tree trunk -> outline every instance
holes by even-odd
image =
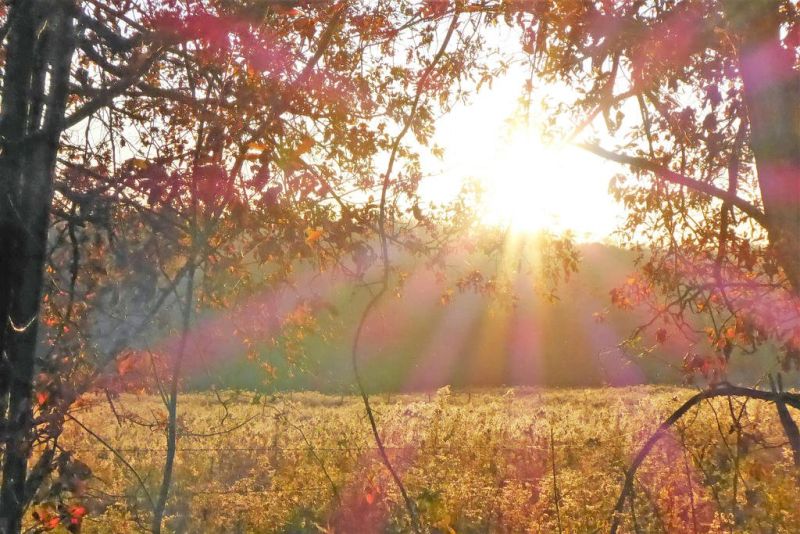
[[[783,48],[780,37],[780,2],[776,0],[728,0],[724,6],[734,34],[740,38],[739,63],[751,135],[750,143],[754,155],[759,184],[767,222],[770,241],[781,265],[796,294],[800,294],[800,78],[794,68],[794,52]]]
[[[800,79],[794,67],[794,52],[783,48],[780,37],[780,2],[776,0],[728,0],[725,5],[726,13],[734,32],[741,40],[739,51],[739,64],[751,135],[750,144],[755,160],[758,179],[771,246],[792,287],[795,297],[800,297]],[[781,424],[791,446],[795,465],[800,469],[800,432],[784,403],[777,399],[776,407]],[[783,389],[779,384],[777,393]]]
[[[48,218],[52,196],[53,174],[60,135],[63,128],[71,64],[74,48],[74,6],[64,1],[27,0],[13,3],[9,15],[12,25],[8,35],[0,124],[2,151],[0,158],[0,241],[3,246],[0,273],[5,275],[0,283],[0,310],[3,326],[0,342],[3,371],[0,383],[4,449],[0,490],[0,534],[19,533],[26,504],[25,485],[32,444],[32,401],[39,314],[47,240]]]
[[[33,7],[31,2],[14,3],[9,9],[8,20],[15,21],[8,35],[7,53],[2,98],[2,113],[0,117],[0,142],[2,142],[3,154],[0,158],[0,313],[0,379],[0,423],[4,432],[7,423],[8,393],[11,372],[6,347],[9,336],[8,320],[14,288],[18,287],[19,260],[21,253],[22,236],[15,213],[21,153],[14,145],[14,140],[20,140],[25,134],[27,89],[26,82],[30,77],[32,62],[20,51],[32,49],[34,41]]]
[[[162,522],[172,482],[172,477],[177,449],[178,428],[177,409],[181,372],[183,361],[186,355],[187,345],[194,301],[194,281],[196,269],[194,253],[192,250],[188,260],[187,288],[183,312],[181,337],[173,366],[167,406],[168,413],[167,432],[167,448],[161,485],[157,499],[154,506],[151,527],[153,534],[160,534],[162,530]]]

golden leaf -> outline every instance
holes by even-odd
[[[313,246],[315,242],[321,238],[322,234],[322,230],[309,227],[305,231],[306,236],[305,241],[309,246]]]

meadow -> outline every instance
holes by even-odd
[[[459,392],[444,388],[431,394],[377,395],[371,398],[387,451],[416,504],[422,524],[429,532],[606,532],[626,469],[634,453],[665,417],[693,392],[675,387],[643,386],[626,388],[580,389],[523,389]],[[309,392],[262,396],[250,392],[190,393],[181,397],[179,452],[165,526],[168,532],[408,532],[409,520],[399,494],[377,452],[361,400],[354,396],[330,396]],[[623,532],[799,532],[800,519],[791,460],[772,404],[718,400],[704,402],[664,437],[637,473],[633,508],[625,508]],[[112,404],[98,397],[74,414],[95,436],[72,423],[61,442],[92,470],[80,497],[87,509],[83,533],[140,532],[149,522],[148,496],[156,494],[164,457],[164,440],[156,430],[163,424],[163,405],[158,397],[124,394]]]

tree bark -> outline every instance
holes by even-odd
[[[731,27],[741,40],[739,48],[739,62],[744,98],[750,126],[750,144],[754,157],[770,243],[796,297],[800,297],[800,78],[794,67],[794,52],[783,48],[780,36],[780,3],[776,0],[728,0],[724,8]],[[776,407],[781,424],[791,446],[795,465],[800,467],[800,432],[783,402],[776,400]]]
[[[60,135],[63,130],[71,63],[74,49],[74,6],[63,0],[27,0],[13,3],[9,16],[13,21],[8,38],[0,127],[2,150],[0,157],[0,242],[3,246],[0,273],[5,275],[0,287],[0,311],[3,324],[0,346],[3,367],[0,382],[0,407],[3,411],[3,460],[0,487],[0,534],[19,533],[26,504],[26,474],[33,441],[32,408],[33,382],[37,344],[38,322],[47,240],[48,219],[52,195],[53,175]]]
[[[780,2],[776,0],[726,0],[725,9],[733,34],[740,38],[739,63],[751,135],[750,144],[754,155],[760,190],[771,244],[795,293],[800,295],[800,78],[794,68],[794,52],[783,48],[780,37]]]

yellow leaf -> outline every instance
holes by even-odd
[[[311,246],[322,237],[322,229],[315,229],[310,227],[305,230],[306,237],[305,242],[310,246]]]
[[[147,161],[143,159],[139,158],[132,158],[130,161],[134,168],[138,170],[143,170],[147,169],[148,165]]]

